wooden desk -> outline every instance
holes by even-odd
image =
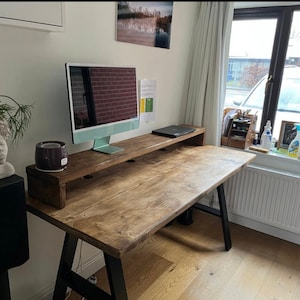
[[[60,210],[30,197],[27,200],[27,209],[32,213],[53,224],[66,232],[65,240],[54,293],[54,299],[64,299],[66,290],[68,286],[89,299],[127,299],[127,295],[122,266],[122,257],[175,218],[181,215],[194,205],[202,197],[218,187],[221,209],[220,216],[222,220],[226,251],[230,249],[231,245],[230,233],[223,187],[224,182],[255,158],[255,154],[237,151],[208,145],[202,146],[194,146],[182,144],[175,144],[165,148],[140,156],[131,161],[127,161],[117,164],[93,174],[92,178],[79,178],[69,183],[67,192],[68,198],[66,206]],[[82,239],[103,251],[110,284],[111,295],[94,286],[71,270],[78,239]]]

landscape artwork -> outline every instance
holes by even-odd
[[[117,41],[149,46],[170,49],[171,30],[171,26],[173,10],[173,2],[121,2],[117,2],[118,7],[117,10],[117,30],[116,36]]]

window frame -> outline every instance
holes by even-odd
[[[251,20],[263,18],[265,19],[272,18],[277,18],[277,24],[275,34],[273,48],[271,56],[268,78],[271,78],[269,87],[266,91],[266,93],[262,113],[262,117],[260,127],[260,132],[262,132],[267,120],[270,120],[273,125],[275,120],[281,85],[289,39],[292,22],[293,12],[300,9],[300,5],[295,5],[291,6],[258,7],[252,8],[238,8],[234,9],[233,21],[238,20]]]

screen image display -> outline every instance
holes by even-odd
[[[76,64],[66,63],[66,70],[68,90],[72,136],[73,142],[75,144],[86,142],[93,140],[94,144],[93,149],[108,153],[112,153],[117,152],[117,149],[113,150],[113,146],[109,145],[109,140],[111,135],[135,129],[139,127],[139,115],[137,95],[136,69],[133,67],[124,67]]]

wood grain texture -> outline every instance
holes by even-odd
[[[26,198],[28,210],[64,230],[73,234],[113,256],[119,258],[143,242],[161,228],[190,207],[202,197],[235,174],[244,166],[255,158],[255,154],[207,145],[199,147],[180,144],[176,144],[136,158],[134,162],[124,162],[95,173],[91,179],[85,179],[81,178],[73,181],[67,187],[67,199],[65,208],[59,210],[30,197]]]
[[[111,144],[124,149],[123,151],[110,155],[98,152],[92,150],[84,151],[69,155],[67,168],[61,172],[44,172],[37,170],[35,165],[31,165],[26,167],[28,183],[28,192],[30,196],[58,208],[64,208],[67,195],[66,184],[72,181],[113,166],[169,146],[175,144],[183,142],[190,145],[201,146],[205,143],[205,128],[196,127],[194,132],[175,138],[170,138],[151,134],[147,134],[139,136],[116,143]]]

